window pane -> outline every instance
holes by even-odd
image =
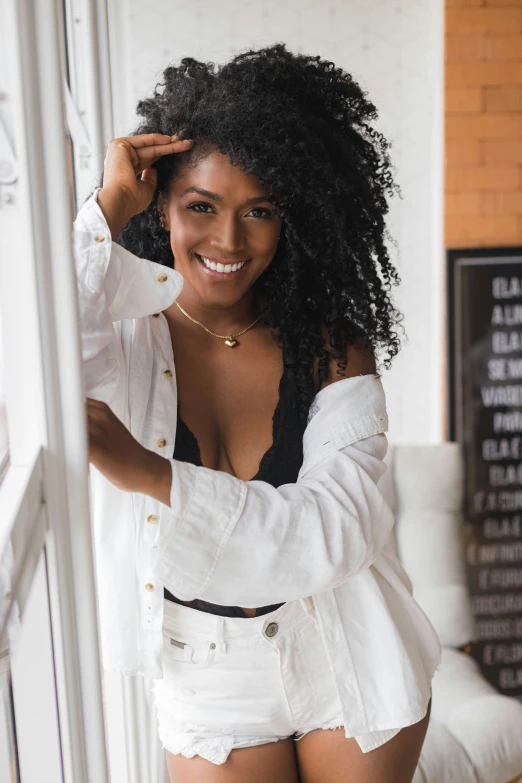
[[[10,663],[9,650],[2,650],[0,644],[0,780],[12,783],[19,783],[20,779],[17,754],[14,717]]]
[[[8,461],[8,448],[7,413],[5,405],[3,401],[3,379],[2,356],[2,341],[1,330],[0,333],[0,485],[7,471]]]

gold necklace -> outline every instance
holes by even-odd
[[[223,335],[217,334],[208,329],[205,325],[190,316],[181,306],[176,300],[175,303],[182,313],[193,322],[202,327],[205,331],[213,336],[223,339],[228,347],[234,347],[240,343],[236,338],[252,328],[259,320],[265,312],[267,308],[248,326],[243,330],[238,333],[231,335]]]

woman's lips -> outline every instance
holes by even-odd
[[[196,257],[202,270],[214,280],[223,282],[229,280],[235,280],[241,273],[246,266],[247,266],[251,259],[248,259],[240,268],[235,271],[227,272],[221,272],[217,270],[213,270],[206,266],[200,255],[196,253]]]

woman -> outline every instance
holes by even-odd
[[[165,70],[164,90],[137,105],[144,119],[135,135],[111,141],[105,161],[103,183],[87,201],[74,224],[87,392],[103,655],[105,668],[153,676],[159,731],[172,781],[224,781],[408,783],[413,778],[430,715],[431,680],[441,658],[436,632],[412,596],[411,584],[389,545],[393,518],[377,487],[386,450],[386,410],[374,356],[382,349],[386,367],[398,350],[397,321],[388,289],[398,279],[385,247],[386,196],[393,192],[386,142],[368,123],[377,111],[349,75],[320,58],[292,54],[281,44],[237,56],[221,69],[189,58]]]

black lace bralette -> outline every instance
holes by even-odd
[[[273,416],[272,431],[273,439],[271,445],[260,460],[258,472],[249,480],[262,480],[276,487],[288,483],[295,483],[303,460],[303,435],[306,424],[300,417],[296,383],[292,372],[285,364],[279,386],[279,398]],[[178,402],[176,439],[173,458],[202,467],[200,448],[197,439],[181,417]],[[199,599],[191,601],[181,601],[164,588],[164,597],[168,600],[205,612],[228,617],[247,617],[241,607],[216,605]],[[256,616],[267,614],[283,604],[257,607]]]

